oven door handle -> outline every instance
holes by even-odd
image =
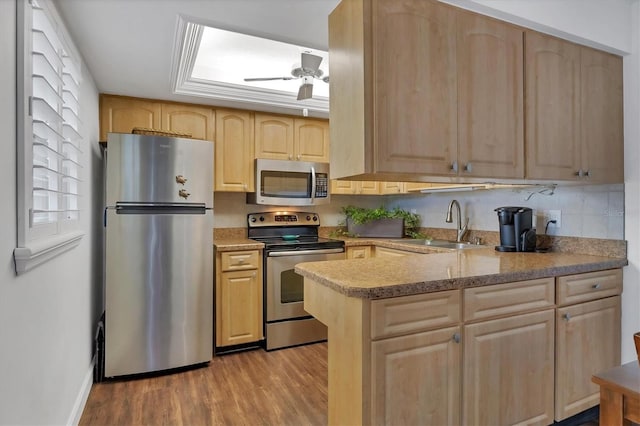
[[[342,248],[336,248],[332,249],[305,250],[289,251],[284,251],[268,252],[267,257],[281,257],[288,256],[305,255],[320,254],[324,254],[343,253],[345,250]]]

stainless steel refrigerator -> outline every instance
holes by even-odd
[[[181,138],[109,133],[107,144],[105,228],[106,232],[105,317],[105,377],[111,377],[157,371],[207,362],[212,358],[213,327],[213,142]]]

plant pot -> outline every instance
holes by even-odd
[[[402,238],[404,233],[404,218],[387,218],[379,219],[362,224],[356,224],[349,218],[347,218],[347,231],[351,234],[361,237],[392,238]]]

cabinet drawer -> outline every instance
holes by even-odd
[[[371,301],[371,338],[375,339],[388,336],[406,334],[456,324],[460,321],[460,290],[445,291]]]
[[[622,290],[622,269],[609,270],[558,277],[556,290],[557,294],[557,301],[558,305],[564,305],[587,301],[621,294]]]
[[[468,321],[500,316],[554,306],[554,277],[547,278],[471,288],[464,290],[464,320]]]
[[[362,259],[371,257],[371,246],[358,246],[356,247],[351,247],[347,248],[347,259]]]
[[[421,253],[417,253],[408,251],[376,246],[374,249],[374,257],[400,257],[410,255],[415,255]]]
[[[221,253],[221,265],[222,271],[229,271],[240,270],[257,269],[259,265],[259,251],[256,250],[252,251],[226,252]]]

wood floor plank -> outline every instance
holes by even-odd
[[[208,366],[170,374],[126,380],[111,380],[93,385],[80,422],[80,426],[97,425],[266,425],[325,425],[327,421],[327,343],[320,343],[268,352],[257,350],[214,357]]]

